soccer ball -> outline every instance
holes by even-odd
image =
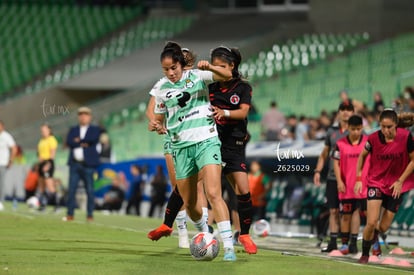
[[[35,196],[33,196],[28,199],[27,200],[26,202],[29,208],[38,209],[40,207],[40,203],[38,198]]]
[[[257,221],[256,221],[253,226],[253,230],[254,234],[260,237],[265,237],[269,235],[271,229],[268,221],[264,219],[262,219]]]
[[[219,253],[220,245],[219,240],[212,234],[208,232],[200,232],[194,236],[191,240],[190,245],[190,252],[192,256],[195,260],[206,261],[210,261],[217,257]]]

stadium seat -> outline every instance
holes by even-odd
[[[0,67],[0,71],[4,70],[11,71],[10,75],[0,77],[0,82],[7,82],[0,87],[2,93],[18,87],[55,66],[96,40],[113,31],[131,19],[142,14],[142,7],[128,8],[117,6],[108,7],[104,6],[74,5],[64,1],[60,3],[45,1],[31,2],[24,1],[20,2],[0,3],[0,26],[3,36],[8,38],[4,40],[0,37],[0,42],[4,53]]]

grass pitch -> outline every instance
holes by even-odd
[[[83,212],[77,210],[74,222],[65,222],[61,220],[63,213],[57,214],[49,212],[41,213],[30,211],[25,204],[20,204],[17,211],[12,211],[10,205],[6,203],[6,210],[0,213],[0,274],[163,274],[228,274],[377,274],[408,274],[414,272],[412,268],[404,269],[378,265],[358,265],[354,259],[345,259],[341,260],[324,257],[305,249],[298,252],[302,256],[283,255],[287,247],[294,252],[297,245],[303,243],[305,247],[310,247],[309,241],[296,239],[279,241],[270,237],[257,240],[259,247],[258,255],[249,255],[244,253],[242,247],[236,246],[238,262],[222,262],[222,247],[218,257],[211,262],[199,262],[192,259],[188,249],[179,249],[176,235],[153,242],[146,238],[147,232],[160,224],[162,220],[156,219],[140,218],[135,216],[103,215],[96,213],[94,222],[87,223]]]

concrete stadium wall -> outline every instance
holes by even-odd
[[[330,32],[334,33],[349,32],[357,32],[368,31],[371,37],[376,40],[381,39],[404,32],[414,31],[414,22],[409,19],[414,9],[414,1],[408,0],[394,0],[390,1],[384,0],[351,0],[347,1],[335,0],[326,1],[322,0],[310,0],[310,7],[309,18],[314,27],[316,32]]]
[[[47,121],[60,116],[66,116],[72,113],[76,113],[78,107],[90,101],[105,96],[112,91],[78,90],[70,91],[59,88],[52,88],[36,93],[19,97],[5,102],[0,105],[0,119],[4,121],[6,128],[10,130],[39,121],[47,122]],[[37,132],[36,132],[34,137],[38,137]]]

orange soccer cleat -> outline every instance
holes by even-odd
[[[257,252],[257,247],[256,245],[251,238],[249,234],[239,235],[239,241],[243,246],[245,250],[248,254],[256,254]]]
[[[160,238],[165,236],[166,237],[170,236],[173,230],[173,229],[168,226],[164,224],[153,230],[148,233],[147,237],[152,240],[155,241],[159,240]]]

